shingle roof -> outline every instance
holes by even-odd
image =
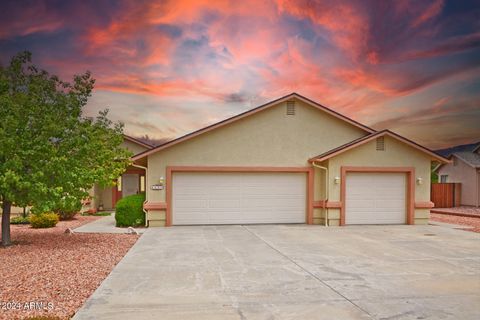
[[[480,168],[480,154],[479,154],[472,152],[456,152],[458,153],[454,153],[453,155],[461,159],[465,162],[471,166],[475,168]]]
[[[477,144],[479,145],[475,147],[473,151],[474,153],[480,150],[480,144]]]

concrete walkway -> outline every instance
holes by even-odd
[[[330,227],[295,225],[257,225],[253,226],[208,226],[157,228],[148,229],[74,317],[75,320],[94,319],[344,319],[480,319],[480,234],[436,226],[380,226]]]
[[[122,233],[127,233],[128,228],[120,228],[115,226],[115,213],[113,213],[109,216],[106,216],[99,219],[83,225],[75,229],[74,228],[74,232],[79,233]],[[144,233],[147,228],[134,228],[139,233]]]

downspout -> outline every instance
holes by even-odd
[[[479,207],[480,207],[480,168],[477,172],[477,189],[476,187],[477,191],[477,202],[476,206]]]
[[[146,198],[143,204],[145,204],[142,206],[142,210],[145,214],[145,227],[148,227],[148,218],[147,220],[148,211],[144,209],[144,205],[146,204],[148,199],[147,198],[148,194],[147,190],[148,182],[148,176],[147,171],[148,173],[148,168],[146,167],[135,164],[132,163],[132,166],[135,167],[146,170],[145,171],[145,198]]]
[[[329,178],[329,172],[327,167],[321,166],[315,163],[315,161],[312,161],[312,166],[313,166],[320,169],[325,171],[325,177],[326,175],[325,184],[325,197],[324,201],[325,207],[325,226],[328,226],[328,209],[326,206],[329,196],[329,190],[328,186]]]

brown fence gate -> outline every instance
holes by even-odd
[[[458,206],[460,206],[461,192],[461,183],[432,183],[431,188],[431,200],[434,204],[436,208],[448,208]]]

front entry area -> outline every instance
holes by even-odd
[[[122,193],[122,197],[124,197],[135,194],[138,194],[140,190],[140,178],[139,174],[129,173],[131,174],[123,174],[122,177],[122,188],[123,186]]]
[[[145,192],[146,184],[145,174],[145,170],[141,169],[133,168],[128,168],[126,172],[120,176],[117,180],[116,185],[111,188],[111,192],[112,196],[111,198],[112,208],[115,208],[117,202],[124,197]]]
[[[174,172],[172,182],[172,225],[201,225],[234,224],[290,223],[305,223],[307,208],[307,174],[290,172]]]

